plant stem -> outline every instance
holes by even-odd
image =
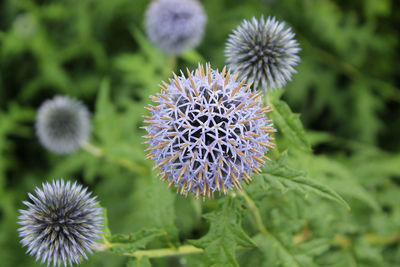
[[[172,56],[172,55],[168,57],[166,63],[166,68],[163,70],[165,71],[164,76],[166,77],[170,77],[172,72],[175,70],[177,64],[177,60],[176,56]]]
[[[84,150],[93,155],[97,157],[103,157],[104,155],[104,151],[98,147],[95,146],[89,143],[85,142],[82,147]]]
[[[82,147],[85,151],[99,158],[103,158],[110,162],[125,168],[129,170],[140,174],[144,176],[148,175],[148,170],[142,166],[128,159],[122,158],[118,158],[111,155],[106,154],[106,152],[102,149],[92,144],[88,143],[84,143]]]
[[[263,93],[265,94],[264,99],[264,106],[268,106],[271,105],[269,93]]]
[[[248,196],[246,192],[242,190],[238,190],[238,194],[242,196],[245,200],[250,211],[254,219],[254,222],[255,226],[259,232],[264,233],[262,234],[270,235],[270,232],[267,230],[262,221],[261,216],[257,207],[254,201]]]
[[[271,102],[271,97],[269,93],[265,93],[264,97],[263,101],[264,99],[264,106],[270,106],[272,108],[272,112],[274,112],[274,107],[272,103]],[[277,158],[281,157],[280,156],[280,154],[278,149],[277,146],[274,150],[273,148],[273,155]],[[270,118],[269,116],[268,118]]]
[[[275,236],[270,232],[267,229],[264,225],[262,221],[260,213],[255,203],[247,194],[247,193],[240,189],[239,194],[246,200],[247,204],[247,205],[255,220],[255,225],[258,231],[268,237],[274,240],[277,246],[279,246],[285,256],[290,257],[292,258],[294,262],[295,262],[300,266],[296,258],[292,256],[292,255],[281,241]]]
[[[389,236],[381,236],[374,233],[366,233],[363,238],[366,242],[373,245],[387,245],[394,244],[400,242],[400,235],[399,233],[395,233]]]
[[[190,254],[196,254],[203,253],[204,250],[200,248],[195,247],[191,245],[184,245],[175,249],[173,248],[156,249],[150,250],[138,250],[132,253],[125,253],[122,255],[133,257],[135,257],[139,259],[143,257],[153,258],[157,258],[175,256],[180,256]]]

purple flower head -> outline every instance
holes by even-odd
[[[57,96],[52,99],[46,100],[40,107],[37,113],[35,126],[36,128],[36,133],[41,144],[47,149],[58,154],[66,154],[74,152],[78,149],[89,139],[91,127],[90,116],[88,110],[80,101],[64,96]]]
[[[42,189],[35,187],[36,196],[29,193],[28,195],[32,202],[24,201],[23,203],[29,208],[26,210],[20,210],[19,224],[23,226],[18,229],[20,238],[22,236],[21,244],[28,247],[27,253],[32,256],[36,256],[36,261],[41,260],[41,263],[47,262],[47,265],[59,266],[62,264],[66,266],[80,263],[82,257],[87,259],[86,252],[91,253],[96,244],[95,240],[99,238],[103,224],[102,209],[95,206],[99,204],[95,197],[91,197],[91,192],[76,183],[71,184],[69,181],[65,183],[62,179],[42,184]]]
[[[157,104],[145,108],[151,111],[152,116],[144,116],[149,126],[145,127],[148,133],[145,138],[149,139],[146,143],[150,144],[148,157],[156,162],[154,169],[159,168],[163,180],[169,180],[169,186],[175,185],[180,193],[186,195],[190,192],[196,196],[211,197],[215,191],[227,194],[227,190],[233,187],[240,188],[242,179],[249,183],[251,173],[260,171],[259,167],[265,163],[263,159],[268,159],[264,154],[273,147],[271,133],[275,131],[270,122],[266,118],[264,113],[270,111],[269,107],[261,107],[262,92],[248,90],[252,84],[245,85],[245,80],[239,82],[224,69],[221,73],[212,69],[208,64],[206,68],[206,73],[201,65],[194,73],[188,71],[188,79],[182,73],[179,77],[174,74],[174,79],[169,79],[169,84],[163,82],[162,92],[152,98]]]
[[[165,52],[171,54],[180,54],[186,50],[196,47],[201,42],[204,32],[206,17],[202,5],[196,0],[156,0],[151,2],[146,12],[145,22],[147,35],[151,42],[160,49]]]
[[[231,69],[239,74],[239,78],[247,78],[249,82],[253,82],[255,90],[260,86],[266,91],[282,88],[295,72],[294,66],[301,60],[297,54],[300,50],[299,45],[294,38],[295,35],[290,28],[285,28],[285,22],[279,22],[273,17],[268,17],[266,21],[262,15],[260,21],[253,17],[251,21],[244,20],[230,35],[227,41],[225,51],[226,57],[226,61]]]

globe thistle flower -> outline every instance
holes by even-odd
[[[285,22],[279,22],[273,17],[268,17],[266,21],[262,15],[260,21],[253,17],[251,21],[244,20],[229,36],[227,41],[225,50],[226,60],[232,70],[238,73],[240,78],[246,78],[253,83],[256,90],[260,85],[265,91],[282,88],[295,72],[294,66],[301,60],[297,54],[300,50],[299,45],[294,38],[295,35],[290,28],[285,28]]]
[[[40,142],[44,147],[53,152],[59,154],[66,154],[74,152],[82,146],[84,142],[88,140],[90,133],[91,126],[89,113],[86,107],[80,102],[65,96],[57,96],[50,100],[46,100],[41,106],[38,111],[36,119],[36,133]]]
[[[159,168],[162,181],[169,180],[169,186],[174,185],[181,194],[193,193],[198,198],[201,194],[204,200],[206,196],[211,197],[215,191],[227,194],[227,190],[233,187],[241,189],[241,180],[249,182],[251,173],[260,171],[259,167],[265,163],[264,159],[269,159],[264,155],[269,149],[274,147],[270,133],[275,131],[270,121],[266,119],[264,114],[270,111],[269,107],[260,107],[262,93],[249,90],[251,84],[246,85],[244,80],[239,82],[224,68],[222,72],[214,71],[208,64],[206,73],[200,64],[195,73],[187,71],[188,79],[182,72],[180,77],[174,74],[174,79],[170,79],[168,84],[164,82],[162,86],[162,92],[150,98],[158,105],[146,107],[151,112],[152,116],[145,116],[145,122],[150,125],[145,127],[149,135],[143,136],[149,140],[145,142],[149,144],[147,159],[152,158],[156,163],[154,169]]]
[[[202,7],[197,0],[158,0],[151,2],[146,12],[145,19],[145,23],[147,35],[151,42],[161,50],[170,54],[180,54],[186,50],[196,47],[202,39],[204,31],[206,19],[206,16]]]
[[[98,239],[103,222],[101,214],[103,209],[94,207],[99,204],[87,189],[76,183],[65,182],[61,179],[50,183],[47,182],[42,184],[42,189],[35,187],[36,196],[29,193],[28,195],[32,202],[24,201],[23,203],[29,208],[26,210],[20,210],[19,224],[23,226],[18,229],[22,245],[28,247],[27,252],[30,255],[36,257],[36,261],[41,260],[41,263],[47,262],[47,265],[60,266],[61,263],[65,266],[80,263],[82,257],[87,259],[86,252],[91,253],[96,244],[95,239]]]

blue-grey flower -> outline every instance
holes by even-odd
[[[91,197],[91,193],[76,182],[72,184],[68,181],[65,183],[62,179],[49,183],[47,182],[42,184],[42,189],[35,187],[36,196],[28,194],[31,202],[26,201],[22,202],[29,208],[26,210],[21,210],[18,223],[23,226],[18,229],[22,245],[27,247],[27,253],[32,256],[36,256],[36,261],[47,262],[47,265],[59,266],[62,264],[66,266],[80,263],[82,257],[87,259],[86,252],[92,253],[100,233],[103,224],[102,209],[95,206],[99,204],[95,197]]]
[[[47,100],[42,104],[38,111],[36,119],[36,133],[40,142],[44,147],[53,152],[59,154],[66,154],[74,152],[82,146],[89,138],[91,127],[90,116],[88,110],[81,102],[66,96],[57,96],[52,99]]]
[[[300,60],[299,56],[297,55],[300,50],[299,45],[295,39],[295,35],[289,27],[285,27],[285,22],[279,22],[273,17],[268,17],[266,21],[262,15],[260,21],[253,17],[251,21],[244,20],[229,36],[225,47],[226,60],[232,70],[238,73],[240,78],[247,78],[248,82],[253,82],[256,89],[260,86],[265,91],[282,88],[291,78],[292,74],[296,72],[294,68]]]
[[[201,65],[194,73],[188,71],[187,79],[182,72],[179,77],[174,74],[174,79],[170,79],[169,83],[162,83],[162,92],[152,98],[158,105],[146,107],[151,112],[152,116],[145,116],[145,121],[149,126],[144,127],[148,133],[145,137],[150,147],[146,150],[150,152],[147,158],[153,159],[156,163],[154,169],[159,168],[163,181],[168,180],[170,186],[175,185],[181,194],[193,193],[197,197],[211,197],[215,191],[226,193],[232,187],[241,188],[242,179],[249,183],[251,173],[260,171],[259,167],[265,163],[264,159],[269,159],[265,155],[269,148],[273,148],[271,133],[275,131],[270,121],[264,115],[270,111],[269,107],[261,107],[262,93],[257,91],[251,92],[250,83],[246,85],[244,80],[239,82],[223,69],[222,73],[212,70],[208,64],[206,73]]]
[[[196,0],[156,0],[151,2],[146,12],[145,19],[145,23],[147,35],[151,42],[161,50],[170,54],[180,54],[186,50],[196,47],[201,42],[204,32],[206,17],[202,5]]]

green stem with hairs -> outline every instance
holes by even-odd
[[[175,247],[167,248],[154,249],[144,250],[137,250],[131,253],[123,253],[122,255],[130,257],[134,257],[140,260],[140,259],[144,257],[153,258],[160,258],[165,257],[180,256],[192,254],[199,254],[204,252],[204,250],[196,247],[192,245],[183,245],[176,248]],[[95,250],[99,251],[108,251],[113,252],[110,250],[114,244],[105,239],[104,239],[104,244],[102,244]]]
[[[176,56],[172,56],[172,55],[167,58],[165,71],[164,75],[165,77],[169,77],[172,75],[171,71],[172,73],[175,69],[177,64],[177,60]]]
[[[269,93],[268,92],[263,94],[265,95],[264,98],[264,106],[268,106],[271,105]]]
[[[264,225],[259,211],[255,203],[248,195],[244,190],[238,190],[238,194],[242,197],[243,197],[246,202],[248,208],[252,215],[254,220],[253,222],[256,229],[261,233],[266,235],[270,235],[270,233]]]
[[[123,255],[130,257],[134,257],[139,260],[144,257],[151,258],[158,258],[189,255],[196,254],[200,254],[204,252],[204,249],[198,248],[192,245],[183,245],[178,247],[143,250],[137,250],[131,253],[124,253]],[[244,198],[249,211],[254,219],[253,223],[258,232],[274,240],[275,244],[280,247],[281,251],[289,257],[292,257],[295,262],[298,262],[279,239],[264,226],[260,212],[253,199],[243,190],[238,190],[235,193]],[[400,242],[400,235],[397,233],[387,237],[383,237],[376,235],[373,232],[368,234],[364,235],[364,240],[371,245],[388,245]],[[337,235],[331,241],[332,245],[347,249],[352,246],[350,238],[346,236]],[[301,233],[301,239],[298,235],[294,237],[294,241],[297,246],[309,239],[312,235],[312,231],[308,229],[305,233]],[[104,243],[99,246],[96,250],[99,251],[107,251],[112,252],[111,250],[113,243],[104,238]],[[246,249],[240,246],[239,245],[236,249]],[[297,242],[295,241],[297,236]]]
[[[204,252],[204,250],[200,248],[195,247],[191,245],[183,245],[179,247],[175,249],[176,248],[167,248],[148,250],[138,250],[132,253],[125,253],[122,255],[133,257],[140,259],[143,257],[154,258],[168,257],[175,256],[181,256],[191,254],[199,254]]]

